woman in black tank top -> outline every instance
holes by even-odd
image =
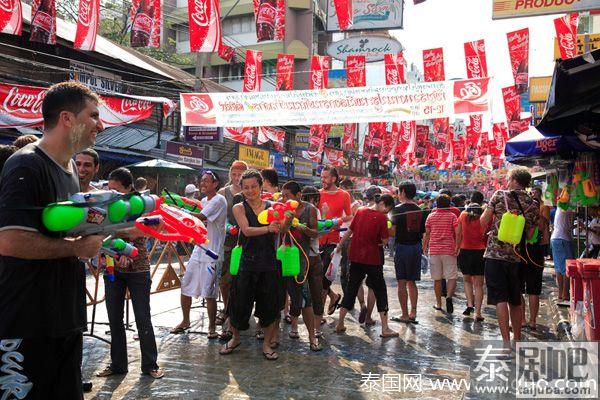
[[[258,213],[270,207],[270,202],[263,201],[260,197],[263,182],[260,174],[254,170],[248,170],[242,175],[241,183],[244,202],[234,206],[233,212],[240,229],[240,244],[242,248],[242,253],[238,275],[234,277],[227,312],[231,321],[232,338],[220,351],[221,356],[229,354],[240,345],[240,331],[249,329],[249,320],[254,307],[254,314],[259,320],[259,324],[264,329],[263,356],[269,360],[277,360],[278,354],[269,347],[275,332],[276,321],[279,315],[280,305],[279,293],[282,284],[276,266],[275,235],[279,232],[281,225],[278,220],[268,225],[261,225],[258,221]]]

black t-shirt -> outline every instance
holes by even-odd
[[[425,231],[425,212],[419,208],[415,203],[404,203],[395,207],[392,213],[392,222],[396,227],[395,241],[400,244],[413,245],[421,242],[423,234]]]
[[[0,338],[12,338],[61,337],[78,330],[86,330],[85,285],[85,274],[83,266],[76,257],[45,260],[30,260],[0,256]],[[40,233],[50,237],[59,238],[65,235],[46,231],[41,220],[42,208],[53,202],[66,200],[73,194],[79,192],[79,184],[75,163],[71,160],[71,171],[65,170],[47,155],[35,143],[27,146],[16,153],[6,162],[0,178],[0,230],[16,229]]]

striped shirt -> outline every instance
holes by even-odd
[[[425,224],[426,230],[430,232],[429,249],[429,255],[455,255],[456,241],[455,230],[458,224],[457,218],[450,209],[438,209],[440,208],[434,210],[428,217]]]

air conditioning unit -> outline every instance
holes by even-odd
[[[211,145],[204,145],[204,156],[205,160],[212,162],[216,162],[218,159],[218,151]]]

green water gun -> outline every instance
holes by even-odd
[[[162,190],[161,195],[164,204],[171,205],[184,209],[190,212],[197,213],[201,212],[202,208],[201,201],[194,199],[187,198],[174,193],[172,193],[165,189]]]
[[[556,206],[556,202],[558,194],[559,187],[558,182],[558,177],[554,174],[549,176],[546,189],[544,193],[544,199],[549,202],[552,206]]]
[[[51,232],[66,232],[68,236],[74,237],[79,236],[86,236],[96,234],[110,234],[118,230],[134,226],[136,218],[144,214],[154,211],[160,199],[153,195],[135,193],[131,194],[122,194],[113,190],[76,193],[66,201],[51,204],[44,208],[42,215],[42,224]]]

